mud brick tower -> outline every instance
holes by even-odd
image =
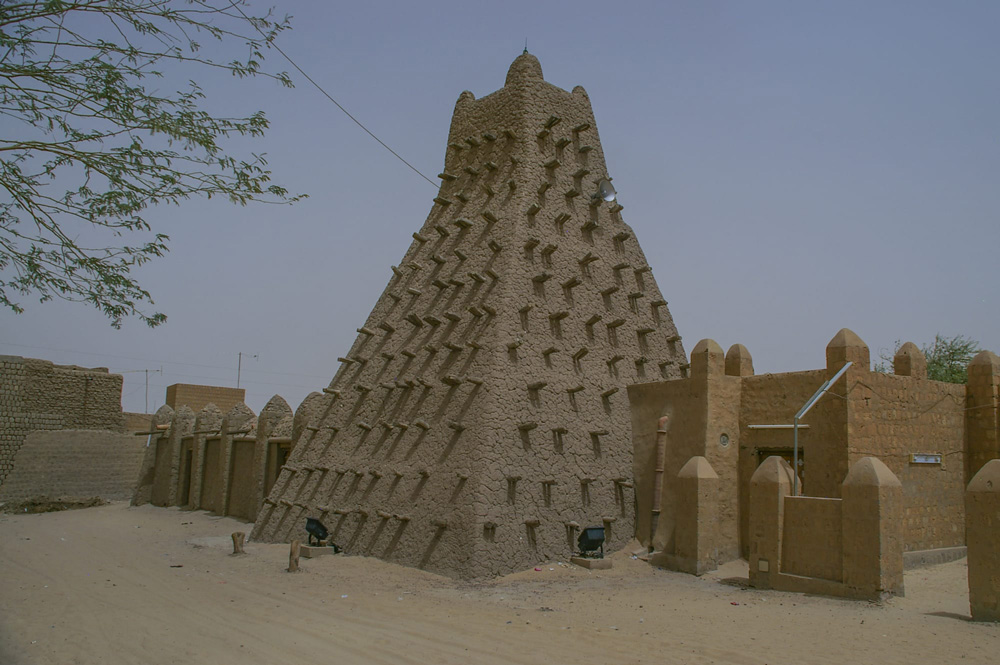
[[[685,356],[677,331],[632,230],[621,219],[621,206],[595,196],[607,170],[588,94],[579,86],[570,93],[544,81],[539,61],[527,52],[512,63],[503,88],[477,101],[468,90],[459,96],[452,120],[441,187],[429,214],[358,335],[261,509],[252,537],[269,542],[304,536],[305,517],[319,517],[349,553],[364,554],[465,579],[502,575],[546,560],[570,557],[582,526],[605,526],[609,551],[624,545],[634,534],[631,423],[625,388],[629,383],[686,376]]]

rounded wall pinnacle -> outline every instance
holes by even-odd
[[[968,367],[968,373],[970,380],[975,379],[989,378],[1000,374],[1000,358],[994,353],[988,350],[981,351],[973,358]]]
[[[524,53],[515,59],[509,68],[505,82],[505,87],[521,83],[526,83],[535,80],[544,80],[541,66],[539,60],[533,55],[529,53]]]
[[[840,369],[847,361],[851,361],[853,365],[851,371],[859,370],[870,371],[870,355],[869,348],[859,336],[848,328],[843,328],[831,339],[826,348],[827,369],[833,371]]]
[[[168,405],[164,404],[157,410],[152,419],[152,424],[156,425],[163,424],[169,424],[173,417],[175,410]]]
[[[749,376],[754,374],[751,354],[745,346],[741,344],[734,344],[730,348],[725,357],[725,374],[732,376]]]
[[[974,493],[1000,493],[1000,459],[994,459],[986,463],[975,475],[967,487],[967,492]]]
[[[721,375],[725,373],[725,355],[720,345],[712,339],[702,339],[694,348],[691,353],[691,376],[708,375]]]
[[[925,356],[919,348],[912,342],[907,342],[900,346],[893,359],[893,368],[894,374],[901,376],[911,376],[919,378],[927,378],[927,365]]]
[[[901,486],[900,481],[882,461],[875,457],[862,457],[852,465],[843,483],[844,485],[865,486]]]

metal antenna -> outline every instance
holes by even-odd
[[[242,358],[243,352],[239,350],[238,355],[238,366],[237,385],[237,389],[240,387],[241,373]],[[259,358],[259,354],[246,354],[250,358],[255,359],[255,360]]]
[[[525,44],[523,54],[528,54],[528,50],[527,46],[528,40],[526,36],[525,40]]]
[[[119,373],[136,373],[143,372],[145,375],[145,406],[144,413],[149,414],[148,401],[149,375],[150,371],[155,374],[158,373],[162,375],[162,366],[158,369],[149,369],[149,368],[134,370],[124,370]]]

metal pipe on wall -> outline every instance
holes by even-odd
[[[670,417],[663,416],[658,421],[656,444],[656,461],[654,478],[650,538],[651,545],[656,531],[661,510],[661,502],[663,483],[663,476],[665,465],[667,426]]]

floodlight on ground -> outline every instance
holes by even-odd
[[[309,517],[306,521],[306,530],[309,535],[309,544],[312,545],[315,537],[317,547],[320,543],[329,536],[328,530],[324,524],[317,519]]]
[[[578,539],[578,544],[580,551],[580,555],[586,557],[603,558],[603,545],[605,538],[605,532],[604,527],[588,527],[583,529]],[[595,553],[599,548],[599,554]]]

